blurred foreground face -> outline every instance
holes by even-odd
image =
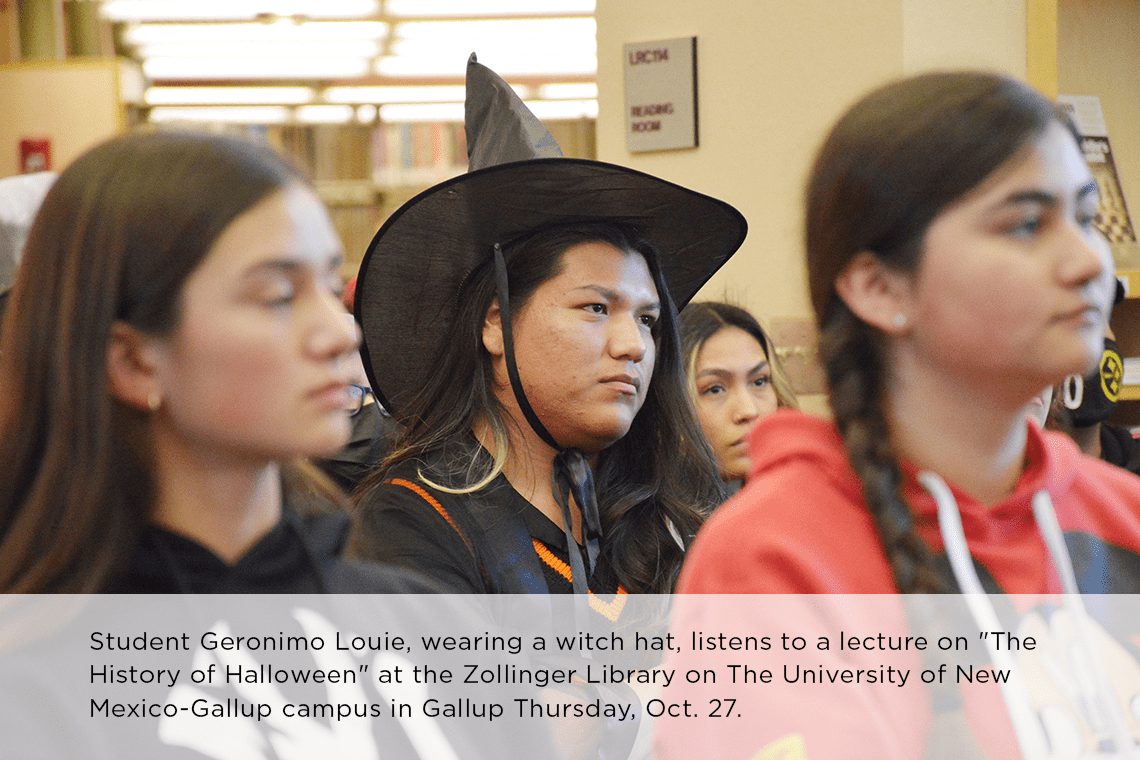
[[[357,331],[340,302],[338,267],[342,258],[341,246],[322,204],[310,189],[294,184],[272,195],[237,218],[220,236],[200,266],[190,275],[182,292],[180,322],[169,338],[160,340],[158,368],[164,393],[163,406],[155,417],[156,429],[189,450],[224,453],[228,457],[254,461],[326,456],[340,449],[348,440],[350,425],[345,412],[352,369],[346,360],[358,345]]]
[[[705,435],[716,456],[721,475],[726,480],[744,479],[749,469],[748,435],[755,422],[777,410],[778,402],[768,358],[759,342],[747,332],[737,327],[726,327],[713,335],[705,342],[698,353],[695,372],[696,410]]]
[[[972,385],[977,377],[998,377],[1029,395],[1072,374],[1084,374],[1101,355],[1107,315],[1114,287],[1111,256],[1094,224],[1098,197],[1097,186],[1072,135],[1058,123],[1053,123],[1038,141],[1020,151],[969,194],[938,216],[928,228],[919,273],[908,295],[907,313],[914,315],[909,336],[909,358]]]

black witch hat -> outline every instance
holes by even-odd
[[[555,140],[507,84],[472,55],[467,64],[466,120],[469,172],[420,193],[393,214],[374,237],[362,263],[355,296],[355,313],[363,332],[362,358],[377,398],[396,417],[422,387],[453,335],[463,285],[476,267],[494,262],[499,304],[510,303],[503,251],[514,241],[548,226],[605,221],[630,225],[659,252],[662,277],[679,310],[742,244],[747,227],[743,216],[729,204],[635,170],[598,161],[564,158]],[[583,512],[590,565],[597,555],[600,528],[589,465],[577,449],[565,450],[553,439],[532,410],[519,381],[512,350],[509,309],[502,309],[506,364],[516,398],[534,431],[560,453],[555,461],[555,496],[561,505],[570,547],[567,493],[572,491]],[[577,552],[570,551],[575,590],[584,590],[585,575]]]
[[[375,235],[364,258],[357,284],[354,310],[363,330],[365,366],[378,398],[394,415],[423,384],[434,362],[452,336],[460,288],[473,269],[491,259],[495,243],[503,245],[545,226],[603,220],[629,224],[659,251],[663,275],[678,311],[742,244],[747,227],[743,216],[729,204],[632,169],[597,161],[565,158],[551,135],[499,75],[477,62],[473,53],[467,65],[466,126],[470,171],[428,189],[398,209]]]

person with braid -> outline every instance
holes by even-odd
[[[757,424],[750,439],[751,467],[746,486],[706,522],[686,559],[678,589],[685,594],[880,594],[969,591],[1016,594],[1140,592],[1140,479],[1084,455],[1068,439],[1027,420],[1026,408],[1037,394],[1071,374],[1085,374],[1099,357],[1114,286],[1111,255],[1094,226],[1099,192],[1069,120],[1053,103],[1021,82],[988,72],[928,73],[889,84],[864,97],[837,122],[818,153],[807,184],[805,239],[811,301],[820,329],[820,353],[829,386],[833,422],[782,409]],[[697,730],[684,721],[661,731],[662,757],[747,757],[789,741],[806,757],[922,757],[925,750],[965,746],[945,739],[943,712],[961,717],[959,696],[930,693],[918,688],[870,691],[864,686],[817,688],[814,705],[773,697],[763,703],[768,717],[748,734]],[[989,757],[1011,757],[1008,726],[977,728],[977,715],[1004,721],[1000,705],[974,710],[966,693],[968,722],[957,721],[957,737],[979,738]],[[679,599],[675,628],[713,630],[713,600]],[[893,623],[853,602],[832,617],[839,630],[885,630]],[[906,612],[898,599],[895,623],[936,639],[938,623]],[[1037,729],[1014,721],[1019,741]]]

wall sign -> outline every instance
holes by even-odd
[[[630,152],[638,152],[698,147],[696,54],[697,37],[687,37],[661,41],[626,44],[624,48],[625,97],[627,128],[627,147]]]

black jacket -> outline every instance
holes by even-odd
[[[439,590],[417,575],[387,567],[346,561],[342,556],[351,524],[350,518],[341,512],[303,516],[286,506],[282,519],[236,563],[229,565],[205,547],[190,539],[155,526],[147,526],[126,573],[114,580],[105,591],[111,593],[430,593]]]

